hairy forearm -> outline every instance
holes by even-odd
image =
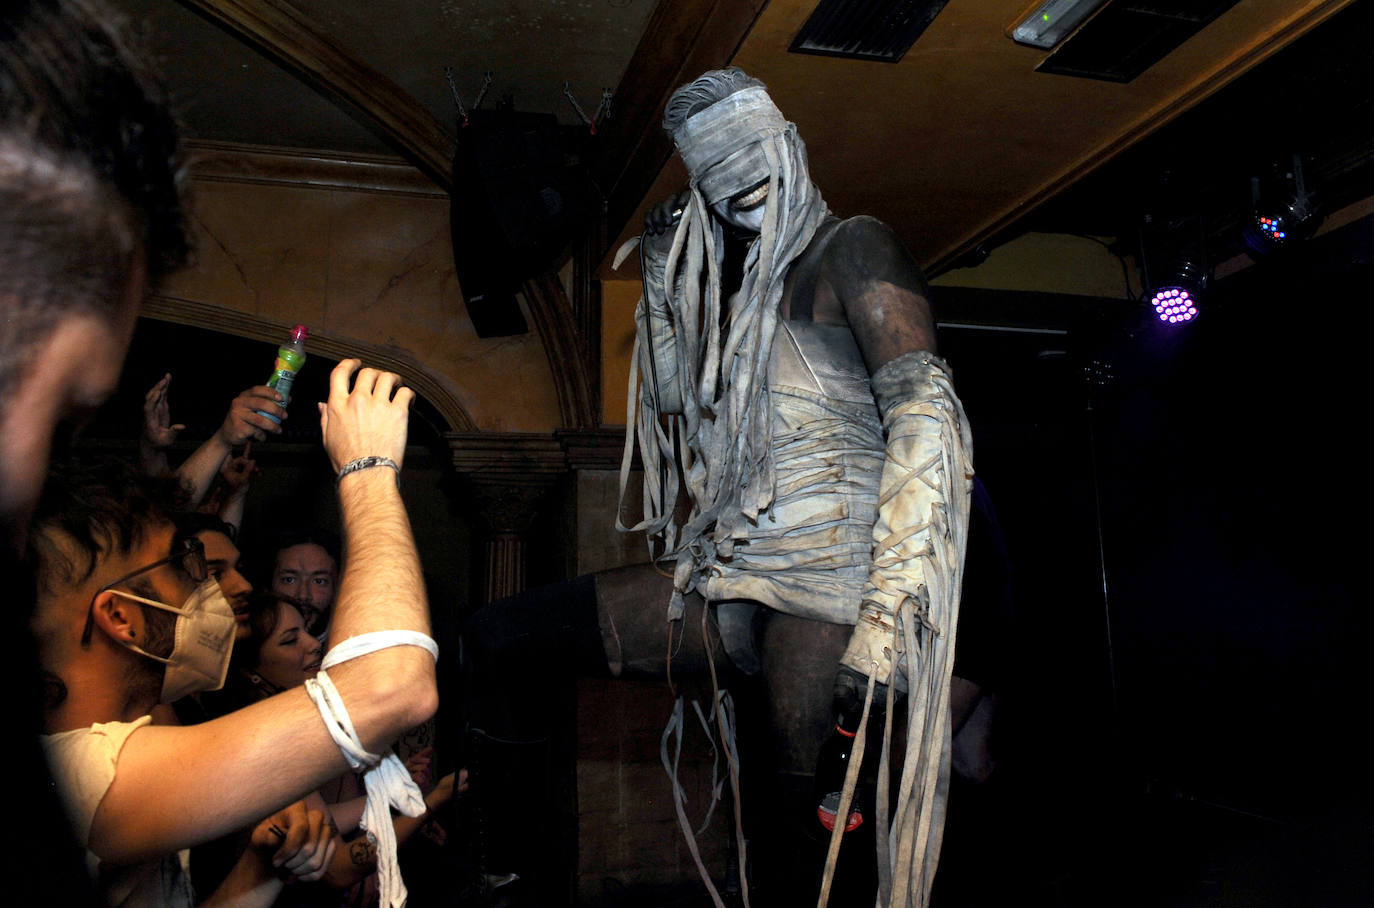
[[[346,550],[345,568],[331,626],[331,639],[334,645],[357,635],[376,631],[409,630],[430,634],[428,608],[419,559],[393,470],[376,467],[346,475],[339,489]],[[365,746],[376,752],[387,746],[405,730],[427,719],[437,707],[433,658],[422,648],[407,645],[383,649],[334,666],[329,672],[349,708],[352,720]]]
[[[246,500],[246,493],[231,495],[220,508],[219,517],[226,523],[232,526],[237,530],[241,530]]]
[[[231,448],[217,432],[193,452],[176,470],[176,474],[184,485],[188,487],[191,493],[193,506],[203,501],[220,469],[231,452]]]
[[[139,441],[139,461],[141,469],[148,475],[159,476],[168,472],[170,468],[165,451],[156,447],[145,437],[141,437]]]

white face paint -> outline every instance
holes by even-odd
[[[712,204],[712,211],[721,221],[747,232],[757,234],[761,232],[769,186],[766,182],[761,185],[739,194],[729,199]]]

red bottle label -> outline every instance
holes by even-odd
[[[817,809],[817,815],[820,823],[827,831],[833,831],[840,798],[840,792],[832,792],[826,795]],[[852,807],[845,828],[845,832],[851,832],[859,827],[863,821],[861,812],[856,808]]]

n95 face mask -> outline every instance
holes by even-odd
[[[194,692],[221,689],[226,678],[236,632],[236,621],[231,605],[214,578],[207,578],[190,595],[180,608],[118,590],[109,590],[114,594],[176,615],[173,649],[169,657],[157,656],[132,643],[123,644],[133,651],[166,666],[161,693],[161,702],[170,703]]]

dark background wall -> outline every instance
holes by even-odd
[[[1368,596],[1357,590],[1368,488],[1360,446],[1365,376],[1358,316],[1371,279],[1371,225],[1358,222],[1281,258],[1263,261],[1214,286],[1200,319],[1171,331],[1133,309],[1059,321],[1066,335],[945,329],[940,339],[974,427],[976,466],[997,507],[1013,564],[1016,616],[1004,683],[1002,763],[990,787],[953,793],[945,868],[964,883],[946,905],[978,893],[1034,904],[1205,905],[1368,905],[1374,888],[1367,862],[1373,812],[1362,756]]]

